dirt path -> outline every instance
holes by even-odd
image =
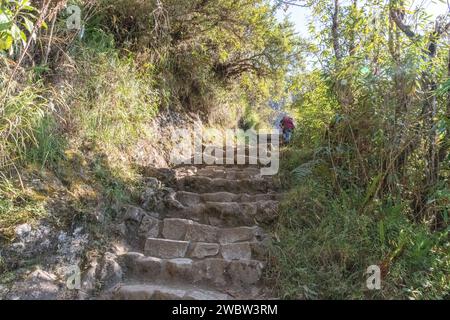
[[[145,230],[145,240],[133,245],[133,250],[124,253],[120,258],[124,274],[123,281],[109,292],[109,298],[117,299],[244,299],[267,298],[270,294],[263,284],[262,277],[266,262],[268,236],[261,226],[271,222],[276,218],[279,195],[276,191],[273,177],[261,177],[258,166],[206,166],[196,167],[188,166],[175,169],[175,192],[171,194],[165,202],[165,209],[160,213],[145,212],[139,208],[133,208],[127,215],[137,215],[135,230]]]

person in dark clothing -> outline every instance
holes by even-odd
[[[283,117],[280,123],[280,127],[282,128],[283,136],[283,142],[284,144],[288,144],[290,142],[292,135],[293,131],[295,128],[294,122],[292,118],[286,115],[286,116]]]

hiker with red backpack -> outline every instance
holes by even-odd
[[[282,129],[282,138],[283,144],[287,144],[290,142],[292,135],[293,131],[295,128],[294,122],[292,118],[286,115],[281,119],[280,126]]]

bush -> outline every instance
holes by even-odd
[[[449,228],[438,232],[432,230],[425,224],[418,224],[408,219],[409,204],[400,200],[393,200],[388,197],[381,199],[369,209],[360,210],[366,194],[363,189],[356,187],[336,192],[328,171],[323,169],[325,158],[321,165],[311,166],[311,171],[297,179],[291,179],[288,186],[290,190],[281,205],[279,222],[273,232],[277,240],[272,248],[275,259],[272,276],[277,279],[279,292],[282,298],[331,299],[393,299],[442,299],[450,295],[450,253]],[[308,157],[291,146],[284,154],[287,159],[283,168],[283,175],[293,176],[295,165],[311,163],[315,160]],[[366,269],[372,265],[379,265],[382,271],[382,289],[378,291],[369,291],[366,287]]]

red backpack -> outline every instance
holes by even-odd
[[[294,122],[293,124],[293,119],[290,117],[287,116],[283,118],[283,127],[287,129],[294,129],[295,127]]]

